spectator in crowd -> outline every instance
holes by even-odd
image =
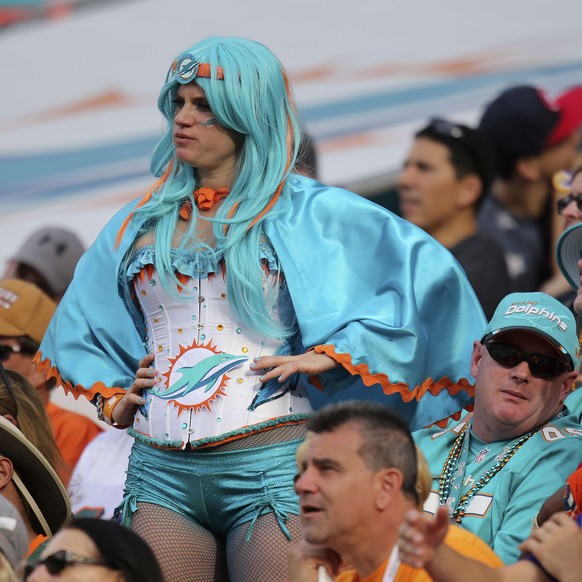
[[[570,191],[568,195],[558,201],[557,208],[564,222],[564,233],[559,237],[556,253],[560,269],[574,291],[573,310],[578,313],[582,312],[582,293],[580,287],[581,280],[582,254],[582,165],[573,172],[570,184]]]
[[[556,249],[563,233],[571,227],[582,221],[582,202],[578,205],[578,199],[582,194],[582,166],[578,166],[573,172],[559,171],[553,179],[556,186],[555,193],[559,194],[556,199],[556,207],[558,211],[556,217],[558,234],[555,245]],[[572,288],[570,282],[561,271],[558,254],[556,252],[555,259],[561,278],[554,277],[556,283],[555,288],[551,294],[575,312],[579,335],[582,331],[582,303],[577,310],[574,304],[577,300],[578,286]]]
[[[422,231],[354,193],[320,184],[294,172],[300,132],[284,67],[268,48],[247,38],[207,37],[178,55],[168,71],[158,102],[168,126],[152,157],[152,171],[159,179],[143,200],[130,203],[112,219],[83,258],[43,340],[37,360],[49,375],[58,375],[66,387],[96,403],[100,417],[114,425],[128,427],[135,440],[129,461],[122,520],[151,544],[167,579],[184,580],[195,570],[199,580],[284,578],[289,542],[301,532],[297,498],[291,487],[295,453],[312,407],[311,394],[327,394],[362,385],[359,397],[390,401],[409,412],[411,420],[421,426],[449,416],[471,401],[468,361],[459,355],[471,347],[463,338],[476,336],[486,323],[467,278],[449,253]],[[206,491],[204,498],[190,495],[195,482]]]
[[[294,483],[300,502],[304,540],[292,548],[290,556],[290,582],[317,582],[321,565],[339,582],[378,581],[387,579],[426,580],[426,574],[399,563],[396,548],[399,530],[409,509],[421,506],[429,488],[430,478],[428,473],[419,479],[416,448],[406,424],[388,408],[372,403],[350,401],[325,407],[311,417],[308,423],[308,437],[298,456],[299,472]],[[502,563],[483,542],[470,533],[455,527],[450,530],[446,543],[463,553],[495,566]]]
[[[32,233],[25,241],[8,263],[7,269],[4,275],[3,279],[20,279],[36,285],[56,303],[60,301],[72,279],[76,265],[85,250],[84,246],[76,234],[69,230],[58,227],[43,227]]]
[[[433,119],[430,123],[415,134],[415,139],[398,179],[398,190],[402,215],[411,222],[422,228],[448,249],[463,267],[488,319],[492,316],[501,299],[512,291],[503,249],[495,239],[477,228],[477,211],[493,176],[493,157],[488,145],[476,131],[466,126],[441,119]]]
[[[42,582],[59,578],[64,571],[63,579],[77,580],[101,582],[163,582],[160,568],[150,548],[137,534],[115,522],[90,518],[75,518],[66,524],[47,544],[40,559],[28,565],[25,572],[25,582]],[[196,572],[192,572],[192,581],[197,579]]]
[[[570,194],[558,202],[558,208],[564,219],[566,229],[559,238],[556,251],[558,265],[562,273],[573,290],[572,297],[567,304],[572,306],[577,318],[579,332],[582,326],[582,215],[582,211],[578,208],[578,204],[582,205],[582,166],[573,175]],[[578,417],[582,423],[582,390],[578,387],[568,397],[566,402],[568,406]],[[580,377],[576,385],[580,384]]]
[[[563,221],[563,229],[566,230],[578,223],[582,222],[582,166],[578,166],[569,177],[569,190],[568,194],[557,201],[557,210]]]
[[[64,462],[56,444],[49,418],[37,391],[19,372],[5,370],[0,360],[0,414],[15,425],[24,435],[39,451],[66,484],[70,475],[69,469]]]
[[[70,506],[68,496],[60,479],[43,456],[9,420],[0,415],[0,494],[14,505],[23,521],[27,532],[31,552],[45,536],[49,537],[61,527],[70,514]]]
[[[577,214],[569,203],[572,201],[571,192],[573,172],[562,170],[554,174],[552,181],[553,185],[553,194],[552,199],[558,212],[553,213],[552,238],[552,248],[556,248],[559,239],[562,233],[572,224],[577,221]],[[561,302],[572,309],[575,295],[566,279],[560,271],[555,252],[552,258],[552,266],[553,276],[545,282],[540,290],[549,294],[555,297]],[[578,329],[580,330],[581,318],[577,318]]]
[[[5,496],[0,495],[0,582],[16,582],[21,579],[18,574],[21,563],[28,551],[28,535],[22,518],[12,503]]]
[[[576,87],[551,100],[541,89],[531,86],[515,86],[504,91],[486,106],[479,125],[479,132],[493,144],[497,162],[497,178],[483,204],[479,216],[479,229],[494,236],[505,249],[508,268],[516,291],[538,291],[545,280],[551,276],[550,258],[553,251],[550,216],[552,178],[558,170],[572,170],[580,140],[579,131],[582,124],[582,87]]]
[[[84,448],[102,430],[92,420],[85,416],[60,407],[50,401],[50,393],[56,383],[54,379],[47,380],[43,374],[39,373],[33,365],[33,359],[56,308],[55,303],[35,285],[19,280],[13,279],[0,281],[0,358],[7,369],[15,370],[25,377],[36,389],[49,417],[56,442],[63,458],[70,470],[74,467]]]
[[[556,490],[556,476],[562,483],[575,468],[582,455],[582,430],[576,419],[563,404],[576,376],[579,363],[577,334],[572,312],[555,299],[543,293],[514,293],[503,299],[479,342],[475,340],[471,363],[472,373],[476,379],[474,412],[457,421],[451,420],[445,430],[430,428],[415,432],[415,440],[427,457],[433,478],[433,490],[424,507],[426,512],[435,513],[439,505],[447,505],[450,520],[475,533],[491,546],[507,564],[518,558],[518,544],[527,537],[532,521],[544,500]]]

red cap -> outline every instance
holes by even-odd
[[[553,104],[548,101],[548,106],[557,111],[560,115],[559,120],[546,142],[546,146],[550,147],[558,143],[572,134],[582,126],[582,86],[578,86],[567,91],[558,97]]]

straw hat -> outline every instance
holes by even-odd
[[[12,479],[15,485],[31,508],[33,513],[32,524],[35,533],[50,536],[54,534],[69,517],[71,513],[69,497],[63,484],[53,469],[44,457],[9,420],[0,415],[0,455],[4,456],[11,460],[14,467]]]

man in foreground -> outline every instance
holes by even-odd
[[[304,541],[293,547],[290,560],[290,582],[309,582],[321,580],[320,567],[324,568],[340,582],[379,581],[387,574],[390,580],[428,581],[427,573],[400,564],[397,548],[398,532],[408,511],[421,505],[428,490],[427,474],[418,479],[416,448],[405,423],[388,408],[368,402],[346,402],[326,407],[312,416],[308,424],[308,438],[298,454],[299,474],[294,485],[299,496],[304,535]],[[480,559],[494,566],[501,563],[491,550],[474,536],[458,528],[452,527],[446,542],[463,554]]]

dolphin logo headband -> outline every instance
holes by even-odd
[[[186,84],[198,77],[211,78],[211,64],[201,62],[191,55],[184,55],[175,60],[168,73],[166,83],[174,78],[181,84]],[[224,70],[219,66],[215,68],[216,79],[224,80]]]

